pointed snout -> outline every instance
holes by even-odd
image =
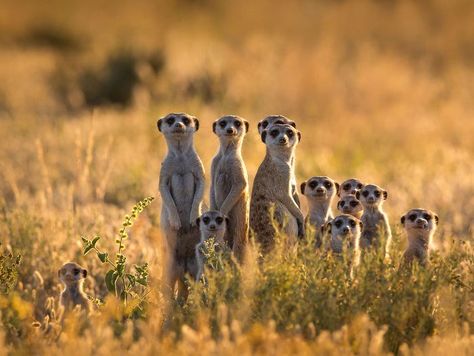
[[[317,193],[324,193],[324,188],[320,187],[319,186],[316,190]]]
[[[216,225],[214,224],[210,224],[209,226],[209,230],[213,230],[212,231],[216,230]]]
[[[281,137],[279,140],[279,143],[282,144],[286,144],[288,143],[288,139],[284,136],[285,137]]]
[[[343,235],[344,234],[348,234],[350,231],[349,227],[345,226],[342,230]]]

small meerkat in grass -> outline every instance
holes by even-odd
[[[359,264],[360,256],[360,242],[361,232],[363,228],[363,224],[359,219],[347,214],[342,214],[337,216],[325,225],[324,230],[330,237],[329,247],[332,252],[338,254],[342,253],[344,249],[353,253],[353,265],[356,266]]]
[[[387,214],[383,210],[383,203],[388,197],[388,192],[374,184],[369,184],[364,186],[360,192],[360,200],[364,209],[361,220],[363,224],[363,229],[360,244],[361,248],[364,248],[372,246],[379,246],[381,238],[385,236],[385,251],[387,254],[391,243],[391,230]]]
[[[346,180],[341,184],[338,193],[338,197],[342,198],[347,195],[351,194],[354,195],[362,189],[364,185],[361,181],[355,178],[351,178]]]
[[[416,260],[423,265],[427,263],[432,243],[433,236],[439,223],[439,219],[436,213],[429,210],[418,208],[410,210],[401,217],[401,223],[406,231],[408,242],[408,246],[405,251],[403,257],[404,263],[411,263]]]
[[[343,214],[348,214],[353,216],[359,219],[361,219],[363,212],[363,207],[359,199],[360,197],[360,192],[356,192],[356,195],[350,194],[343,197],[338,201],[337,205],[337,209]]]
[[[60,295],[60,304],[66,313],[67,312],[72,310],[78,305],[88,314],[91,310],[91,303],[83,290],[83,284],[88,274],[87,270],[83,268],[75,262],[67,262],[58,271],[58,276],[64,286],[64,288]]]
[[[339,184],[327,176],[315,176],[302,183],[300,187],[301,188],[301,192],[306,198],[308,203],[309,209],[308,213],[305,219],[305,223],[311,225],[315,230],[315,237],[316,247],[321,247],[321,229],[327,222],[333,218],[331,207],[332,202],[339,188]]]
[[[216,247],[223,250],[226,246],[230,248],[225,241],[226,232],[229,225],[229,219],[221,212],[212,210],[204,213],[198,218],[196,222],[200,230],[200,243],[196,246],[195,250],[197,265],[196,280],[200,280],[203,273],[205,260],[205,256],[202,250],[206,242],[212,238]]]

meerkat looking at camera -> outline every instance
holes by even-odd
[[[296,123],[293,121],[282,115],[270,115],[259,121],[257,127],[260,136],[264,130],[270,129],[272,125],[281,124],[286,124],[291,126],[296,129]],[[291,180],[292,192],[293,198],[300,208],[300,202],[297,191],[297,185],[296,178],[294,174],[295,170],[295,162],[293,158],[291,163],[292,167],[292,171],[293,175],[292,174]]]
[[[260,242],[264,252],[268,252],[273,245],[278,232],[277,228],[293,242],[297,236],[301,238],[304,237],[304,216],[295,201],[292,194],[291,179],[293,172],[292,160],[294,159],[295,149],[301,138],[301,134],[291,125],[275,124],[268,130],[262,131],[261,138],[266,145],[266,155],[259,167],[254,180],[250,209],[250,224],[258,242]]]
[[[161,226],[165,233],[168,251],[168,264],[166,282],[170,290],[174,294],[175,285],[178,281],[178,299],[186,298],[187,290],[184,280],[186,274],[196,275],[195,247],[199,242],[199,229],[196,225],[196,220],[200,215],[205,183],[203,165],[194,147],[193,138],[195,133],[200,128],[198,119],[190,115],[182,113],[171,113],[158,120],[157,125],[159,131],[164,135],[168,148],[168,152],[161,166],[159,185],[159,189],[162,199]]]
[[[379,246],[380,242],[381,234],[385,236],[385,249],[388,253],[391,241],[391,231],[387,214],[383,210],[382,206],[384,201],[388,198],[388,192],[377,186],[378,185],[369,184],[364,186],[360,192],[360,201],[363,207],[363,212],[361,220],[363,224],[363,228],[360,245],[363,248],[371,246]]]
[[[229,219],[221,212],[212,210],[204,213],[196,220],[200,230],[200,243],[196,246],[195,251],[197,263],[197,267],[196,280],[200,281],[204,269],[205,257],[203,250],[205,242],[212,238],[216,247],[220,249],[224,248],[227,246],[225,239],[225,235],[229,225]]]
[[[83,283],[88,274],[87,270],[76,263],[72,262],[67,262],[58,271],[58,276],[65,288],[63,290],[60,295],[60,305],[66,313],[74,309],[78,305],[88,314],[91,310],[91,304],[87,296],[83,290]]]
[[[360,197],[360,192],[357,192],[356,195],[350,194],[343,197],[338,201],[337,205],[337,209],[343,214],[348,214],[353,216],[359,219],[361,219],[363,212],[363,207],[359,199]]]
[[[350,194],[354,195],[362,189],[364,185],[362,182],[355,178],[350,178],[343,182],[340,186],[340,188],[338,192],[338,196],[341,198],[345,197],[345,196]]]
[[[361,232],[363,228],[363,224],[359,219],[347,214],[343,214],[335,217],[334,219],[327,223],[324,229],[326,233],[330,235],[329,247],[332,252],[337,254],[342,253],[344,249],[346,249],[354,253],[354,258],[353,265],[359,265],[360,247],[359,249],[360,243]]]
[[[217,210],[224,214],[229,219],[226,237],[226,241],[229,246],[237,257],[242,258],[245,246],[248,238],[249,222],[249,198],[248,177],[246,168],[241,153],[243,139],[249,128],[249,123],[245,120],[237,116],[230,115],[222,117],[213,123],[213,131],[219,138],[220,144],[219,151],[213,159],[211,169],[210,205],[212,210]]]
[[[439,222],[438,216],[433,211],[418,208],[409,210],[406,214],[401,217],[401,222],[407,234],[408,246],[404,253],[403,258],[405,263],[411,263],[416,259],[420,264],[425,265],[427,262],[429,257],[429,253],[432,243],[432,239]]]
[[[317,248],[321,246],[321,238],[320,230],[327,222],[333,218],[331,207],[332,202],[339,188],[339,184],[330,178],[325,176],[315,176],[302,183],[300,187],[301,188],[301,192],[306,198],[308,203],[309,209],[308,213],[305,219],[305,223],[311,225],[315,230],[315,240]]]

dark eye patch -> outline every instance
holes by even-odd
[[[352,228],[354,228],[356,226],[356,222],[354,220],[350,220],[349,223]]]
[[[381,192],[377,190],[373,192],[375,193],[374,194],[377,198],[381,196]]]
[[[432,217],[430,217],[432,216],[426,213],[424,215],[423,213],[423,218],[428,221],[431,220]]]
[[[205,225],[209,224],[210,220],[210,218],[208,217],[204,217],[203,220],[204,224],[207,224]]]
[[[346,191],[350,190],[351,189],[351,185],[352,184],[348,183],[344,185],[343,189]]]
[[[362,189],[363,185],[360,183],[358,183],[357,186],[358,189]]]
[[[171,117],[167,119],[166,122],[169,126],[173,125],[175,121],[175,118],[173,117]]]
[[[335,222],[335,226],[338,228],[340,228],[341,227],[343,223],[342,220],[338,220]]]
[[[290,130],[287,130],[287,134],[289,138],[290,136],[290,138],[294,136],[294,132]]]
[[[80,273],[80,269],[76,268],[75,267],[73,271],[74,275],[78,275]]]
[[[345,206],[345,201],[341,200],[340,202],[340,206],[343,207]]]
[[[359,204],[358,201],[354,200],[350,202],[350,205],[353,207],[355,207]]]
[[[226,122],[224,121],[220,121],[219,124],[220,127],[224,128],[226,126]]]
[[[182,121],[187,127],[190,123],[190,119],[186,117],[183,117]]]
[[[370,193],[366,190],[362,192],[362,195],[365,197],[367,197],[369,194]]]
[[[332,187],[332,183],[329,181],[325,181],[324,184],[327,189],[330,189]]]
[[[278,120],[273,123],[275,124],[285,124],[285,122],[281,120]]]
[[[221,225],[223,222],[223,218],[221,217],[217,217],[216,219],[216,223],[219,225]]]
[[[264,129],[268,126],[268,121],[264,120],[266,121],[263,121],[262,126]]]
[[[270,134],[272,137],[276,137],[279,133],[280,132],[276,129],[272,130],[271,130]]]
[[[239,121],[235,121],[234,124],[236,128],[237,126],[237,128],[241,126],[241,122]]]
[[[412,222],[416,220],[417,216],[416,214],[410,214],[408,217],[409,220],[412,221]]]
[[[317,186],[317,182],[313,181],[312,180],[309,184],[310,188],[313,189]]]

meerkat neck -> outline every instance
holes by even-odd
[[[282,161],[291,165],[292,164],[292,160],[294,156],[294,150],[292,149],[269,149],[267,146],[267,156],[268,156],[272,159]]]
[[[190,135],[187,137],[177,138],[165,136],[168,146],[169,151],[171,154],[178,155],[184,154],[190,151],[190,150],[194,150],[193,141],[193,137],[194,136]]]
[[[368,205],[364,206],[364,213],[375,214],[373,213],[379,212],[383,212],[381,205]]]
[[[221,139],[220,142],[219,154],[221,155],[225,155],[229,153],[234,152],[240,153],[242,148],[242,140],[240,139],[231,140],[227,139]]]
[[[77,295],[82,293],[82,279],[81,281],[67,285],[66,290],[72,295]]]
[[[431,237],[431,234],[425,235],[427,234],[419,233],[415,233],[408,236],[409,246],[409,248],[421,248],[427,251],[430,244]]]
[[[328,218],[332,213],[330,206],[331,202],[329,198],[328,200],[308,200],[308,202],[310,213],[310,217],[320,219],[320,223],[321,223],[327,220]]]

